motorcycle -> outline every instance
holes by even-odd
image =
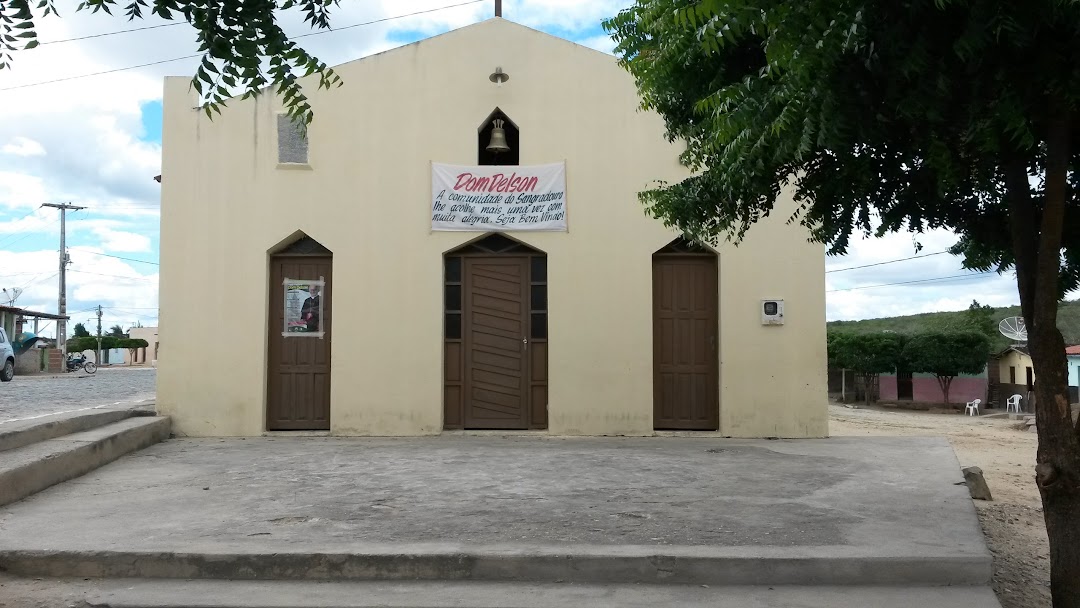
[[[81,367],[87,374],[92,374],[96,372],[96,365],[93,361],[89,361],[81,352],[79,355],[75,355],[69,354],[66,362],[67,372],[73,372],[78,371]]]

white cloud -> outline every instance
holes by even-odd
[[[17,156],[42,156],[46,155],[46,150],[39,142],[23,136],[14,136],[9,143],[0,148],[0,153]]]
[[[579,42],[582,45],[605,53],[612,54],[615,47],[615,41],[610,37],[606,35],[601,35],[584,39]]]
[[[106,228],[95,228],[94,233],[100,237],[103,246],[105,250],[118,252],[149,252],[151,249],[151,241],[147,236],[130,232],[113,230]]]
[[[7,170],[0,170],[0,207],[17,208],[30,208],[37,207],[49,200],[44,179],[39,176],[18,171],[19,162],[8,162],[4,164],[12,166]]]

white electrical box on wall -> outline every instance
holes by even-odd
[[[784,325],[784,299],[766,299],[761,301],[761,320],[763,325]]]

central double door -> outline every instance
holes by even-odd
[[[448,330],[447,346],[446,428],[511,430],[546,428],[547,393],[546,284],[533,275],[537,265],[534,256],[460,256],[460,291],[448,284],[448,295],[460,293],[460,303],[448,301],[448,316],[460,314],[459,321],[447,321],[460,324],[460,340],[451,339],[459,329]],[[534,325],[544,321],[543,331]],[[458,314],[451,310],[456,306],[461,310]]]

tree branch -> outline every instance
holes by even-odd
[[[1062,235],[1068,184],[1068,165],[1070,152],[1070,138],[1071,116],[1069,110],[1059,99],[1051,101],[1051,113],[1046,145],[1047,150],[1045,178],[1045,203],[1041,220],[1037,267],[1035,283],[1052,282],[1056,287],[1060,272]],[[1056,303],[1058,299],[1058,289],[1052,290],[1041,290],[1036,296],[1036,310],[1053,310],[1056,314]],[[1046,297],[1053,298],[1053,302],[1042,301]]]
[[[1009,215],[1009,221],[1022,315],[1028,324],[1033,323],[1034,300],[1036,282],[1036,265],[1038,253],[1035,210],[1028,181],[1027,165],[1022,155],[1017,154],[1006,160],[1003,166]]]

